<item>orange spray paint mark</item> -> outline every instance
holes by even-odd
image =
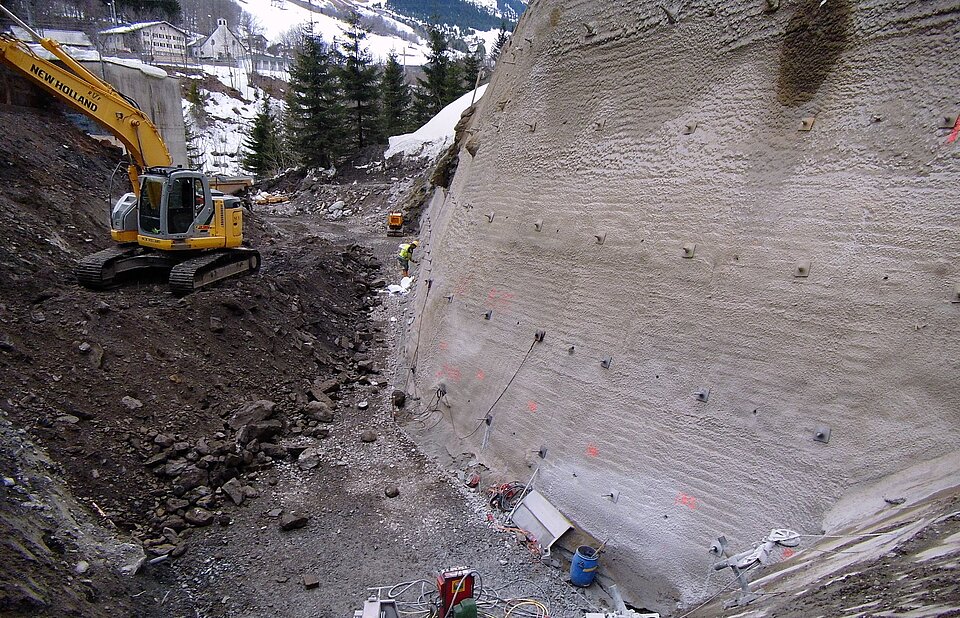
[[[793,549],[789,548],[785,548],[782,553],[782,558],[783,560],[787,560],[795,555],[796,553]]]
[[[485,372],[482,370],[478,370],[476,374],[476,378],[481,381],[484,380],[485,376]]]
[[[586,455],[589,457],[597,457],[599,454],[599,450],[596,444],[588,444],[586,448]]]
[[[679,505],[686,506],[692,510],[695,510],[697,507],[697,499],[693,496],[688,495],[681,492],[675,497],[674,505]]]
[[[960,135],[960,115],[958,118],[949,136],[948,135],[947,143],[950,144],[954,143]]]
[[[493,288],[488,293],[487,299],[488,308],[497,311],[502,311],[509,307],[514,297],[514,294]]]
[[[530,400],[532,401],[528,401],[527,406],[530,412],[537,412],[538,408],[538,406],[537,402]]]
[[[443,365],[440,371],[437,372],[437,378],[448,378],[454,382],[460,382],[462,376],[461,372],[457,367],[453,367],[448,365]]]

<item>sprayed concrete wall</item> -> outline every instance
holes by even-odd
[[[721,2],[534,0],[521,22],[465,135],[479,148],[473,157],[464,149],[449,192],[439,194],[426,214],[416,302],[422,313],[409,329],[408,352],[424,406],[441,381],[448,394],[419,437],[443,442],[452,454],[472,452],[493,469],[523,479],[539,464],[539,489],[580,527],[611,542],[603,564],[638,603],[660,610],[707,595],[711,540],[724,533],[734,548],[746,549],[776,526],[819,534],[823,515],[846,490],[960,447],[960,303],[960,152],[943,115],[960,112],[960,75],[947,60],[960,53],[960,6],[942,1],[741,0]],[[479,423],[496,400],[487,447]],[[538,329],[546,330],[544,342],[533,344]],[[828,427],[828,443],[814,438]],[[548,447],[543,461],[533,451]]]
[[[159,77],[135,68],[106,61],[82,63],[87,69],[104,79],[122,93],[136,101],[158,128],[171,154],[173,165],[188,166],[188,159],[185,138],[185,130],[179,81],[172,76]]]

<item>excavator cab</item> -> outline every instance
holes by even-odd
[[[157,241],[171,241],[171,249],[181,246],[188,249],[189,239],[210,237],[211,222],[216,208],[206,177],[195,171],[176,168],[150,169],[140,177],[140,189],[138,227],[138,242],[151,246],[158,246],[155,242],[145,241],[142,237]]]
[[[200,172],[178,168],[150,168],[139,176],[139,198],[133,193],[126,194],[114,205],[111,217],[112,237],[119,242],[135,242],[143,246],[165,250],[182,250],[238,247],[243,241],[241,199],[210,190],[207,178]]]

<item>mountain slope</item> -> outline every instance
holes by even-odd
[[[390,52],[398,55],[405,64],[418,65],[425,63],[428,47],[423,35],[431,24],[436,24],[456,38],[470,45],[480,40],[489,51],[502,24],[511,29],[526,8],[525,0],[313,0],[234,0],[242,9],[256,18],[268,40],[275,43],[291,30],[305,27],[328,41],[343,39],[348,16],[355,11],[360,15],[364,26],[370,30],[366,42],[375,60],[384,61]]]
[[[441,2],[434,0],[389,0],[387,7],[398,14],[426,22],[436,22],[456,26],[462,29],[471,28],[478,30],[489,30],[498,28],[503,21],[509,24],[515,23],[526,7],[526,2],[519,0],[494,0],[490,2],[462,0],[448,0]]]

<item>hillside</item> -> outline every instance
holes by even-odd
[[[429,49],[426,40],[427,28],[438,24],[457,43],[455,47],[465,49],[481,42],[487,51],[491,50],[501,25],[506,25],[509,32],[527,5],[524,0],[505,0],[498,4],[484,1],[452,0],[423,2],[419,0],[392,0],[384,5],[383,1],[343,0],[323,2],[310,2],[303,0],[233,0],[245,11],[254,17],[268,40],[275,42],[295,28],[305,27],[320,35],[327,41],[342,40],[347,27],[346,22],[351,12],[357,12],[370,32],[366,42],[375,60],[382,63],[390,52],[395,53],[408,65],[422,65]]]

